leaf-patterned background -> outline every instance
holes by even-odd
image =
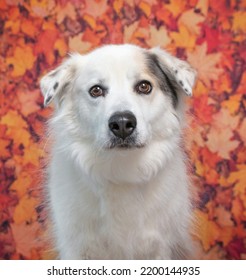
[[[193,97],[190,101],[190,120],[192,131],[186,134],[187,146],[191,161],[194,186],[197,192],[196,203],[194,213],[199,223],[194,238],[198,246],[199,259],[246,259],[246,137],[245,100],[246,78],[245,68],[246,52],[246,4],[244,0],[168,0],[164,1],[156,0],[69,0],[8,0],[0,2],[0,157],[0,259],[45,259],[54,257],[47,246],[44,222],[46,216],[42,202],[42,190],[40,186],[42,175],[42,159],[44,155],[44,145],[39,143],[44,133],[44,122],[52,112],[51,108],[42,109],[43,98],[40,93],[39,84],[40,77],[59,64],[69,51],[77,51],[84,53],[100,45],[110,43],[132,43],[145,47],[160,45],[179,57],[188,60],[197,71],[199,77]]]

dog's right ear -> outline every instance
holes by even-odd
[[[60,66],[48,73],[41,79],[40,84],[41,91],[44,97],[44,105],[45,107],[49,105],[54,98],[58,98],[58,101],[60,101],[63,95],[68,91],[69,91],[69,87],[75,75],[75,66],[74,57],[72,56],[62,63]]]

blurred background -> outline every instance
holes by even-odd
[[[67,0],[9,0],[0,2],[0,259],[47,259],[55,257],[49,248],[46,233],[47,225],[44,221],[46,217],[42,199],[43,192],[41,188],[45,140],[42,143],[45,122],[52,112],[52,108],[42,108],[43,100],[39,88],[39,79],[47,72],[58,65],[68,53],[73,51],[84,53],[104,44],[113,43],[133,43],[147,48],[159,45],[180,58],[187,60],[198,71],[198,79],[193,97],[189,101],[189,119],[191,128],[185,134],[188,152],[191,163],[191,174],[196,194],[194,212],[199,224],[194,236],[200,259],[246,259],[246,128],[245,109],[246,75],[245,71],[246,51],[246,2],[242,0],[168,0],[164,1],[154,0]]]

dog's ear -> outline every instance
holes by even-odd
[[[186,95],[191,96],[192,96],[192,90],[195,83],[196,77],[196,72],[188,63],[173,56],[167,52],[157,47],[149,50],[149,54],[150,53],[158,66],[174,85],[177,89],[177,87],[181,89]]]
[[[49,105],[54,98],[57,97],[59,101],[61,100],[63,95],[68,91],[69,91],[69,87],[75,75],[75,67],[74,58],[72,55],[71,57],[64,61],[60,66],[53,70],[48,73],[41,79],[40,84],[41,91],[44,97],[44,105],[45,107]]]

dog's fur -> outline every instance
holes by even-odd
[[[47,181],[51,214],[57,251],[60,259],[174,259],[188,257],[192,247],[189,231],[191,212],[191,206],[189,194],[189,183],[186,172],[186,161],[180,145],[184,114],[184,101],[185,95],[191,96],[195,78],[195,72],[187,63],[176,58],[158,48],[148,50],[132,45],[108,45],[100,48],[86,55],[73,54],[60,66],[46,75],[41,81],[41,89],[45,99],[44,104],[47,105],[53,100],[55,104],[55,112],[49,123],[49,131],[53,138],[52,149]],[[129,111],[136,119],[136,127],[133,133],[124,139],[115,136],[109,128],[109,118],[116,113]],[[149,81],[153,90],[148,94],[138,93],[137,86],[140,81]],[[90,96],[90,90],[95,84],[104,89],[104,94],[97,97]]]

